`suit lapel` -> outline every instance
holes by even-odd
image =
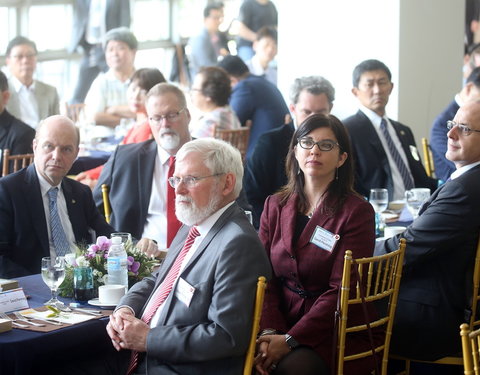
[[[152,180],[154,173],[155,162],[157,155],[157,146],[156,142],[152,140],[146,146],[138,155],[137,164],[137,176],[138,188],[140,199],[140,212],[139,217],[147,217],[148,207],[150,200],[152,184]]]
[[[43,201],[37,175],[33,164],[27,168],[25,178],[25,183],[21,188],[28,205],[33,225],[37,236],[40,240],[41,249],[44,254],[49,254],[48,232],[44,208]]]

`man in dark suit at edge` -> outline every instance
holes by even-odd
[[[435,360],[445,356],[455,355],[461,352],[459,329],[460,324],[468,321],[471,311],[472,275],[480,225],[480,147],[480,100],[467,103],[459,109],[453,121],[449,123],[447,158],[455,164],[457,170],[452,173],[450,180],[436,190],[420,210],[419,215],[404,232],[376,245],[375,255],[385,254],[397,248],[400,238],[406,238],[407,244],[403,272],[393,329],[391,345],[391,353],[421,360]]]

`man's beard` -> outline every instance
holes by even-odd
[[[191,197],[179,195],[176,196],[176,202],[175,213],[179,221],[180,221],[186,225],[191,226],[200,223],[211,215],[218,210],[220,201],[222,198],[219,191],[218,184],[214,184],[211,190],[210,195],[209,203],[206,207],[200,208],[194,203]],[[190,204],[180,204],[180,202],[186,202]]]
[[[160,140],[160,146],[165,150],[173,150],[177,149],[180,144],[180,136],[174,131],[170,129],[164,129],[160,132],[159,136]]]

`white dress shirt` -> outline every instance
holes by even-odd
[[[38,104],[35,95],[35,81],[28,87],[21,83],[17,78],[12,75],[9,79],[18,95],[20,107],[20,119],[26,123],[30,126],[35,129],[39,122],[39,115]]]
[[[404,199],[405,189],[403,179],[395,161],[390,153],[388,144],[380,128],[382,117],[371,110],[363,106],[360,106],[360,110],[368,117],[374,127],[381,142],[388,159],[389,164],[392,175],[394,190],[392,194],[393,200],[400,200]],[[393,126],[385,114],[383,117],[386,121],[388,125],[387,128],[395,146],[401,157],[413,181],[407,158],[401,143]]]

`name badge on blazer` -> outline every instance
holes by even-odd
[[[331,232],[317,225],[316,228],[311,238],[310,242],[323,249],[327,251],[331,252],[340,238],[340,235],[331,233]]]
[[[180,277],[178,280],[177,286],[175,292],[175,296],[178,300],[182,302],[188,307],[189,307],[192,298],[195,291],[195,288],[192,286],[190,284]]]

